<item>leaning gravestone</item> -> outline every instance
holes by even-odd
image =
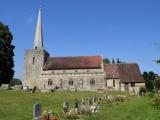
[[[35,93],[36,89],[36,86],[34,86],[34,87],[31,92],[31,93]]]
[[[33,119],[36,120],[41,120],[41,104],[37,103],[35,105],[34,103],[33,110]]]

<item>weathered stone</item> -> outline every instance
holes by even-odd
[[[2,84],[1,86],[1,90],[2,89],[6,90],[9,89],[9,84]]]

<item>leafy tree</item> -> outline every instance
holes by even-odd
[[[8,26],[7,26],[0,22],[0,85],[3,84],[9,84],[13,77],[14,73],[13,66],[14,68],[14,60],[13,62],[14,50],[13,52],[14,46],[12,45],[12,41],[13,37],[10,31],[9,30]]]
[[[107,58],[104,58],[103,61],[105,64],[109,64],[110,62],[111,61]]]
[[[149,91],[153,91],[154,89],[156,76],[154,72],[152,71],[148,72],[149,73],[145,72],[144,71],[143,76],[145,80],[145,85],[147,90]]]
[[[118,57],[117,59],[117,63],[121,63]]]
[[[154,72],[152,71],[151,71],[147,74],[149,74],[149,79],[151,80],[155,80],[156,78],[156,76]]]
[[[21,80],[17,78],[13,78],[10,83],[11,86],[18,85],[22,85],[22,84]]]
[[[155,81],[155,86],[156,90],[160,90],[160,78],[157,78]]]
[[[126,63],[124,62],[119,60],[119,58],[117,58],[117,63]]]
[[[147,72],[143,72],[143,77],[145,80],[145,81],[149,80],[149,77]]]
[[[157,64],[160,64],[160,59],[159,59],[155,61]]]
[[[113,58],[112,60],[112,64],[115,64],[115,60]]]
[[[154,81],[153,80],[149,80],[145,82],[146,89],[149,91],[153,91],[154,89]]]

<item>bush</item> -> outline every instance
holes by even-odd
[[[160,90],[160,78],[157,78],[155,81],[155,87],[157,91]]]
[[[158,110],[160,107],[160,95],[155,95],[153,99],[153,106],[157,108]]]
[[[142,95],[140,96],[145,95],[146,91],[146,88],[144,87],[140,87],[139,91],[139,95]]]
[[[155,92],[153,91],[151,92],[147,92],[147,96],[153,98],[155,94]]]
[[[22,83],[20,79],[15,78],[11,80],[10,85],[13,86],[18,85],[22,85]]]

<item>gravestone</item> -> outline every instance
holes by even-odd
[[[5,90],[9,89],[9,84],[1,84],[1,89]]]
[[[28,86],[24,86],[21,88],[25,91],[27,91],[28,90]]]
[[[76,98],[74,104],[75,111],[77,114],[78,110],[78,100]]]
[[[36,89],[36,86],[34,86],[34,87],[31,92],[31,93],[35,93]]]
[[[67,113],[69,110],[69,105],[68,101],[65,101],[63,104],[64,113]]]
[[[14,88],[16,90],[21,90],[22,89],[22,85],[15,85]]]
[[[41,104],[37,103],[35,105],[34,103],[33,110],[33,119],[36,120],[41,120]]]
[[[96,103],[97,101],[97,97],[95,95],[93,98],[93,103]]]
[[[82,98],[81,106],[81,110],[82,114],[86,113],[86,108],[84,98]]]

